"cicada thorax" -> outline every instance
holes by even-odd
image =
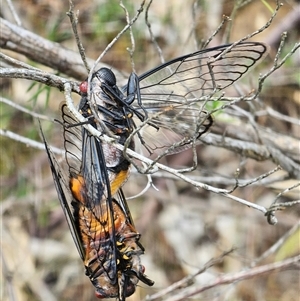
[[[123,98],[125,97],[117,87],[111,80],[104,80],[97,72],[93,75],[90,88],[92,92],[89,101],[86,89],[86,85],[81,84],[82,90],[82,97],[79,107],[79,111],[84,117],[88,118],[91,124],[101,132],[114,138],[117,143],[124,145],[134,127],[134,123],[132,119],[132,114],[126,107]],[[130,163],[124,156],[123,152],[109,143],[101,142],[101,146],[104,156],[110,185],[111,195],[116,194],[118,190],[125,183],[129,176]],[[132,139],[129,145],[129,149],[134,149],[134,143]],[[96,111],[92,112],[91,105],[96,106]]]

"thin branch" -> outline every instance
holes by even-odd
[[[17,22],[15,23],[19,26],[22,26],[22,24],[21,20],[18,15],[11,0],[6,0],[6,1],[11,12],[15,21]]]
[[[4,103],[18,110],[30,115],[35,118],[38,118],[44,120],[53,121],[55,120],[45,115],[39,114],[32,111],[28,109],[23,107],[23,106],[17,104],[6,98],[2,97],[0,97],[0,102]]]
[[[294,47],[289,51],[287,55],[285,55],[283,59],[278,63],[279,59],[279,57],[283,49],[284,44],[287,34],[288,33],[283,33],[282,36],[282,38],[275,57],[273,66],[272,67],[269,71],[262,76],[261,76],[259,80],[259,85],[256,94],[257,95],[261,92],[264,82],[271,74],[282,66],[287,60],[290,57],[300,48],[300,43],[295,43]]]
[[[94,73],[95,68],[101,60],[103,57],[113,46],[126,31],[134,24],[143,10],[144,4],[145,4],[145,0],[143,0],[140,5],[140,8],[138,9],[136,14],[132,19],[116,36],[107,46],[104,50],[99,56],[95,62],[93,66],[90,71],[88,81],[90,82],[92,74]]]
[[[229,284],[233,283],[237,281],[241,281],[265,275],[275,271],[279,271],[290,268],[297,268],[300,262],[300,255],[294,257],[286,259],[282,261],[264,265],[252,268],[245,271],[239,272],[238,273],[221,275],[207,285],[190,287],[182,290],[175,295],[168,298],[164,301],[180,301],[187,300],[187,298],[194,296],[209,289],[221,286],[222,285]],[[155,300],[153,299],[145,299],[148,300]]]
[[[87,71],[87,74],[90,70],[90,68],[85,54],[85,50],[82,43],[77,29],[78,19],[74,12],[74,4],[72,0],[69,0],[70,7],[68,12],[67,13],[68,17],[69,16],[76,42],[82,61]]]
[[[5,54],[0,52],[0,58],[1,58],[5,61],[10,65],[15,66],[13,67],[27,68],[25,69],[40,71],[40,69],[34,67],[23,62],[13,58]]]
[[[279,120],[285,121],[292,124],[299,125],[300,125],[300,123],[299,119],[295,118],[282,114],[279,112],[270,107],[268,107],[264,110],[260,110],[262,111],[255,112],[255,116],[261,116],[268,115],[275,118]]]
[[[265,25],[250,34],[247,35],[236,42],[232,43],[233,44],[224,51],[217,57],[214,59],[216,60],[220,59],[220,57],[226,54],[232,50],[232,48],[233,48],[240,43],[247,40],[264,31],[271,25],[279,10],[282,5],[282,3],[278,3],[280,2],[277,0],[276,3],[276,7],[274,11],[274,12],[270,18],[265,24]],[[253,98],[256,98],[259,93],[257,93],[257,95]]]
[[[287,240],[290,237],[297,231],[299,230],[300,226],[300,221],[298,221],[295,225],[282,236],[267,250],[260,256],[254,260],[251,264],[251,267],[256,266],[258,262],[260,262],[276,252]]]
[[[48,86],[58,88],[61,92],[64,88],[64,83],[69,82],[72,88],[73,93],[74,92],[79,93],[79,83],[77,82],[73,82],[69,81],[66,79],[47,72],[39,70],[34,69],[34,70],[15,68],[1,68],[0,71],[0,78],[17,78],[31,80],[42,83]]]
[[[129,27],[129,32],[131,43],[131,48],[127,47],[127,51],[129,52],[132,69],[133,72],[136,72],[135,67],[134,61],[133,60],[133,56],[135,49],[135,41],[132,29],[132,26]],[[130,24],[130,20],[129,13],[127,9],[123,3],[122,0],[120,0],[120,4],[119,2],[120,7],[124,10],[127,24]]]
[[[154,36],[153,32],[151,28],[151,25],[149,21],[149,10],[151,5],[153,1],[154,0],[150,0],[147,6],[146,5],[145,18],[145,22],[147,26],[150,37],[153,44],[159,56],[160,60],[162,64],[166,61],[165,60],[163,56],[162,50],[159,45]]]
[[[18,142],[20,142],[27,145],[28,146],[41,150],[45,150],[45,146],[44,143],[41,143],[36,141],[22,136],[5,129],[0,129],[0,135],[7,137]],[[64,151],[60,149],[55,147],[51,147],[51,150],[55,153],[59,155],[63,155],[64,153]]]
[[[220,31],[224,26],[225,24],[226,23],[230,21],[230,18],[226,16],[223,16],[222,20],[218,27],[217,28],[211,35],[207,40],[202,47],[204,49],[206,48],[213,39]]]
[[[217,258],[213,258],[208,262],[200,269],[195,273],[191,275],[189,275],[178,281],[174,283],[168,287],[162,290],[161,290],[157,293],[152,295],[145,298],[145,301],[149,301],[156,300],[165,296],[166,295],[188,286],[192,283],[194,282],[194,278],[199,275],[203,273],[212,267],[223,262],[224,258],[225,257],[234,251],[233,249],[230,250],[225,252]]]
[[[86,69],[82,62],[81,56],[76,52],[65,48],[61,45],[43,38],[40,36],[33,33],[2,18],[0,18],[0,45],[2,49],[7,49],[24,55],[33,61],[45,65],[74,78],[81,80],[85,79],[87,75]],[[115,74],[119,81],[124,78],[123,74],[115,70]],[[87,59],[88,65],[93,65],[95,60]],[[103,66],[110,67],[109,65],[102,64]]]

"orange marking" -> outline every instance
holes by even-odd
[[[111,195],[112,195],[116,194],[119,189],[127,179],[129,174],[129,170],[123,170],[117,174],[115,178],[111,183]]]
[[[76,177],[72,177],[70,180],[70,188],[74,198],[81,202],[83,204],[85,204],[85,202],[82,196],[83,188],[85,184],[84,185],[84,180],[82,176],[78,175]]]

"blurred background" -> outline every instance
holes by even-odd
[[[279,222],[274,227],[268,224],[265,216],[258,211],[202,189],[197,189],[184,182],[158,174],[153,176],[154,184],[160,191],[151,188],[141,196],[128,201],[137,230],[142,234],[141,241],[147,252],[141,257],[148,276],[155,281],[154,287],[149,288],[142,284],[128,301],[138,301],[163,289],[186,276],[195,273],[210,260],[233,248],[234,250],[223,261],[196,277],[190,285],[201,285],[209,283],[218,275],[238,272],[253,266],[258,258],[291,229],[295,229],[283,244],[258,264],[268,264],[299,254],[299,205],[276,213]],[[45,152],[0,135],[1,197],[1,253],[2,259],[1,300],[64,301],[95,300],[93,287],[86,276],[59,203]],[[155,39],[159,46],[166,61],[199,49],[221,23],[223,15],[231,16],[231,20],[214,37],[208,47],[236,41],[266,25],[276,6],[276,1],[206,1],[158,1],[154,0],[148,11],[148,19]],[[219,188],[229,189],[234,187],[236,172],[239,167],[238,179],[252,179],[273,169],[277,165],[271,160],[256,161],[222,148],[202,144],[197,148],[198,167],[191,175],[200,181]],[[240,301],[269,300],[293,301],[299,300],[299,269],[290,269],[214,288],[196,296],[190,300],[233,300]],[[88,58],[96,59],[109,43],[126,25],[125,13],[116,0],[74,1],[75,9],[78,13],[79,33]],[[51,1],[15,0],[13,4],[24,28],[77,52],[76,44],[69,19],[66,14],[69,9],[68,1]],[[250,112],[255,108],[264,111],[271,108],[288,117],[299,120],[300,84],[299,72],[300,58],[299,49],[281,68],[267,78],[258,103],[253,106],[242,104],[242,108]],[[263,74],[271,68],[283,31],[288,31],[288,36],[281,57],[287,54],[299,39],[299,8],[299,1],[285,1],[270,27],[251,39],[269,44],[269,55],[241,83],[243,91],[257,88],[258,74]],[[35,112],[54,118],[59,118],[59,105],[64,99],[63,94],[55,89],[25,80],[1,78],[1,95]],[[235,191],[233,195],[268,208],[278,194],[297,183],[297,178],[283,169],[272,175],[269,182],[258,182]],[[145,9],[132,28],[135,40],[133,59],[136,72],[140,74],[160,64],[161,60],[146,25]],[[1,129],[7,129],[25,137],[40,141],[38,119],[0,102]],[[120,85],[132,70],[128,47],[132,47],[128,31],[107,53],[101,61],[124,74],[119,79]],[[287,138],[279,143],[285,144],[299,140],[300,134],[299,125],[280,118],[263,115],[255,117],[258,124]],[[124,187],[125,194],[128,198],[141,192],[147,184],[147,178],[134,171]],[[61,128],[52,122],[43,121],[42,125],[48,142],[57,147],[62,147]],[[191,163],[191,151],[166,158],[169,165],[184,166]],[[7,51],[14,58],[50,72],[56,71],[26,59],[23,55]],[[280,203],[299,199],[299,186],[280,197]],[[132,19],[140,5],[139,1],[123,1]],[[247,126],[247,119],[236,125],[227,121],[228,133],[233,130],[237,133]],[[1,10],[1,17],[15,23],[8,5],[4,1]],[[293,159],[299,164],[299,143],[295,153],[295,145],[290,145]],[[223,120],[218,114],[214,121]],[[75,80],[85,80],[86,75]],[[168,300],[165,296],[156,300]]]

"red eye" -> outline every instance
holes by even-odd
[[[101,299],[103,299],[107,297],[105,296],[100,293],[96,291],[95,290],[95,294],[96,298]]]
[[[88,82],[86,81],[82,82],[79,86],[80,92],[85,93],[87,93],[88,86]]]

